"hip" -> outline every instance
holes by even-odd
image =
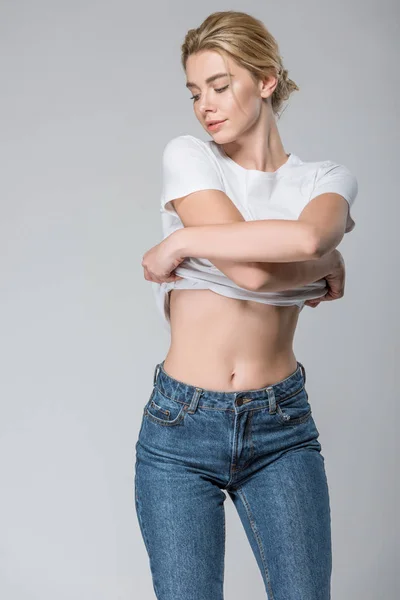
[[[136,445],[137,457],[151,469],[153,464],[159,472],[173,467],[179,470],[184,466],[209,469],[209,475],[219,480],[222,485],[236,484],[244,477],[273,462],[288,451],[299,450],[315,450],[320,455],[317,459],[323,461],[318,430],[312,416],[312,409],[305,386],[306,378],[304,366],[297,362],[297,368],[286,378],[273,385],[255,389],[245,389],[235,392],[221,392],[187,384],[172,377],[166,372],[163,361],[155,368],[153,389],[143,411],[142,423]]]

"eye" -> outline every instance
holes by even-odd
[[[229,84],[221,88],[213,90],[217,92],[217,93],[221,93],[226,90],[229,86]],[[200,95],[195,95],[189,98],[194,100],[195,103],[198,100],[199,96]]]
[[[217,93],[221,93],[226,90],[229,86],[229,84],[225,86],[224,87],[219,89],[215,89],[215,90]]]

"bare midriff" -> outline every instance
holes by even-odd
[[[297,361],[293,351],[293,341],[300,310],[298,305],[282,306],[264,304],[248,300],[231,299],[209,290],[172,289],[170,295],[171,343],[163,367],[167,374],[184,383],[216,391],[237,391],[255,389],[275,384],[293,373],[297,367]]]

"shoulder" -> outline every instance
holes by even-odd
[[[329,174],[351,174],[350,170],[344,165],[328,159],[324,160],[314,161],[304,161],[296,157],[293,165],[300,167],[302,171],[319,176]]]
[[[358,192],[358,180],[354,173],[346,166],[340,163],[335,162],[331,160],[320,161],[316,174],[316,180],[315,182],[317,186],[332,186],[332,190],[327,189],[327,191],[335,191],[335,185],[337,188],[339,193],[340,193],[348,200],[354,200]]]
[[[352,173],[348,167],[340,163],[330,160],[324,160],[316,163],[315,175],[313,181],[312,191],[309,199],[311,200],[318,195],[331,192],[336,193],[344,197],[351,206],[358,194],[358,182],[356,176]]]
[[[219,172],[218,163],[215,156],[210,147],[209,143],[189,134],[185,134],[170,139],[164,147],[162,157],[163,167],[165,171],[174,170],[178,166],[181,173],[182,167],[187,169],[188,171],[199,170],[206,172],[217,171]]]
[[[168,141],[164,147],[163,153],[166,154],[177,153],[181,153],[190,150],[200,152],[206,152],[208,147],[207,143],[196,137],[192,135],[188,134],[183,134],[175,137]]]
[[[317,167],[317,175],[321,176],[330,175],[338,176],[355,177],[351,171],[344,165],[340,163],[335,162],[331,160],[320,161],[316,163]]]
[[[329,159],[317,161],[300,162],[298,171],[303,175],[308,176],[309,180],[316,186],[332,183],[343,184],[356,190],[358,189],[358,183],[356,177],[347,166]]]

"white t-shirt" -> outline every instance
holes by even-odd
[[[245,220],[282,219],[297,220],[305,205],[317,195],[328,192],[336,192],[347,200],[349,208],[345,233],[350,232],[356,225],[349,212],[358,192],[357,179],[346,167],[328,160],[316,162],[305,162],[292,153],[284,164],[274,172],[266,172],[242,167],[226,155],[222,147],[212,140],[203,141],[191,135],[181,135],[169,141],[165,147],[162,158],[162,184],[161,211],[163,239],[184,226],[170,201],[204,189],[214,189],[224,191],[236,206]],[[170,332],[169,293],[170,289],[208,289],[225,296],[276,305],[298,305],[302,310],[305,300],[324,296],[328,288],[324,278],[304,286],[279,292],[257,292],[241,288],[218,269],[208,259],[186,257],[175,270],[176,274],[184,278],[177,281],[152,284],[157,306],[165,327]]]

